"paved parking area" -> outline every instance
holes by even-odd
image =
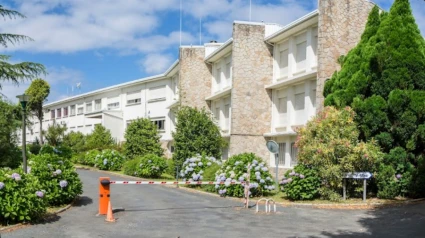
[[[11,232],[0,234],[4,238],[43,237],[179,237],[229,237],[238,238],[259,237],[263,238],[274,237],[425,237],[425,203],[375,210],[325,210],[312,208],[278,207],[278,213],[270,215],[262,214],[255,214],[255,208],[247,210],[241,208],[242,204],[236,201],[203,194],[194,193],[171,187],[152,185],[112,185],[111,201],[114,209],[123,207],[114,214],[117,221],[113,223],[106,223],[103,217],[96,216],[98,205],[98,177],[103,176],[109,176],[113,180],[123,180],[122,178],[111,176],[105,173],[83,170],[78,170],[84,185],[84,193],[81,200],[74,207],[45,223],[26,227]]]

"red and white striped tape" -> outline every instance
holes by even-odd
[[[188,181],[184,182],[170,181],[110,181],[110,184],[124,184],[147,185],[178,185],[176,184],[183,185],[193,184],[198,185],[208,185],[221,184],[225,184],[225,182],[207,181]],[[245,182],[231,182],[227,184],[229,184],[233,185],[234,184],[245,184]]]

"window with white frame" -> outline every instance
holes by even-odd
[[[173,86],[174,99],[178,99],[179,89],[178,85],[179,83],[179,76],[177,73],[173,78],[172,82]]]
[[[292,166],[296,165],[298,160],[297,159],[298,153],[298,149],[295,145],[295,142],[294,142],[292,143],[291,144],[291,166]]]
[[[63,115],[64,117],[68,117],[68,107],[64,107],[63,110]]]
[[[216,71],[215,77],[216,81],[216,88],[215,88],[216,90],[214,91],[218,91],[221,90],[222,77],[221,74],[221,68],[217,68]]]
[[[305,106],[305,92],[303,91],[304,89],[304,84],[299,85],[295,86],[294,104],[294,109],[295,111],[304,110]]]
[[[149,102],[154,101],[159,101],[166,100],[166,86],[164,85],[161,86],[149,88],[148,97]]]
[[[286,145],[286,143],[278,143],[279,147],[278,156],[278,165],[280,166],[284,166],[285,164]]]
[[[53,110],[55,109],[51,110],[51,119],[55,119],[55,110]]]
[[[159,118],[157,119],[153,119],[151,120],[157,127],[159,131],[165,131],[165,118]]]
[[[80,106],[79,108],[78,106],[77,113],[79,115],[84,113],[84,109],[83,106]]]
[[[115,97],[111,97],[107,99],[107,108],[108,110],[117,109],[120,107],[120,102],[119,104],[120,98],[121,97],[117,96]]]
[[[299,34],[301,35],[296,36],[296,48],[295,46],[296,54],[296,58],[295,56],[296,62],[296,67],[297,71],[300,71],[306,68],[307,51],[307,46],[306,33]]]
[[[280,44],[278,48],[279,48],[279,58],[278,62],[279,68],[279,77],[281,78],[287,76],[288,76],[289,70],[289,55],[288,42],[283,42],[285,43]]]
[[[287,104],[288,99],[287,94],[287,90],[286,88],[277,91],[277,99],[276,103],[277,113],[278,114],[277,117],[278,122],[277,123],[278,126],[283,126],[287,124],[288,120],[288,111]]]
[[[230,125],[230,118],[229,120],[230,112],[230,103],[226,104],[225,103],[224,116],[225,129],[229,129]]]
[[[136,92],[131,92],[127,93],[126,97],[127,101],[127,105],[129,105],[140,104],[141,102],[141,92],[139,91],[134,91]]]
[[[74,116],[76,112],[76,106],[75,105],[71,105],[70,108],[70,116]]]
[[[86,113],[88,113],[92,112],[92,103],[86,103]]]
[[[61,118],[61,108],[57,109],[56,111],[57,115],[56,113],[57,118]]]
[[[318,27],[314,27],[313,29],[312,27],[312,49],[314,54],[313,65],[314,66],[318,65],[317,64],[317,55],[318,39]]]
[[[95,111],[97,111],[101,110],[101,99],[97,99],[96,101],[95,99]]]
[[[214,64],[214,81],[215,79],[214,88],[214,92],[220,91],[231,86],[232,70],[231,55],[228,55]]]
[[[217,106],[215,109],[215,113],[214,114],[215,118],[215,122],[218,126],[220,123],[220,107]]]

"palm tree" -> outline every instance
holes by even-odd
[[[9,63],[11,56],[7,55],[0,54],[0,81],[9,81],[15,84],[19,84],[19,81],[30,80],[42,74],[46,74],[45,68],[42,64],[30,62],[23,62],[15,64]],[[29,41],[34,41],[30,37],[22,35],[5,33],[0,33],[0,45],[6,48],[8,47],[8,44],[12,44]],[[13,10],[6,9],[0,4],[0,15],[6,20],[7,18],[12,19],[21,18],[25,18],[25,16],[17,11]],[[1,83],[0,88],[1,90]]]

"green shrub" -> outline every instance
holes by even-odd
[[[100,149],[98,150],[110,148],[115,145],[115,142],[111,135],[110,131],[103,126],[99,124],[96,124],[94,129],[92,133],[86,136],[86,149]]]
[[[43,145],[40,150],[39,153],[40,154],[54,154],[54,147],[51,146],[46,144],[47,145]]]
[[[118,152],[114,150],[107,149],[105,150],[104,150],[95,157],[95,167],[96,167],[102,170],[117,171],[119,171],[122,167],[125,161],[124,157]]]
[[[174,147],[173,160],[175,161],[175,165],[181,168],[184,161],[188,158],[194,157],[197,153],[216,158],[221,158],[221,153],[224,143],[219,128],[211,119],[211,114],[204,109],[200,110],[188,107],[181,107],[178,112],[177,117],[176,131],[173,133],[174,143]]]
[[[75,163],[73,164],[80,163],[84,160],[85,153],[75,153],[77,154],[73,154],[71,158],[71,162]]]
[[[186,159],[184,162],[180,171],[180,175],[179,177],[185,179],[183,180],[195,181],[199,181],[204,180],[203,178],[203,174],[205,170],[206,169],[214,164],[221,164],[221,161],[217,160],[213,157],[204,156],[200,156],[199,153],[197,156],[190,158]]]
[[[166,159],[167,169],[166,167],[165,173],[174,177],[175,177],[176,173],[176,168],[173,160],[171,159]]]
[[[215,181],[217,172],[220,168],[221,167],[220,165],[216,163],[212,163],[210,167],[205,168],[203,175],[203,180],[206,181]],[[202,188],[204,191],[211,192],[216,192],[216,190],[215,185],[203,185]]]
[[[124,153],[126,157],[131,159],[137,157],[142,157],[148,154],[154,154],[159,156],[163,156],[163,150],[160,143],[160,136],[158,133],[158,129],[156,125],[146,118],[141,118],[143,119],[138,119],[130,123],[127,128],[125,134],[125,138],[126,142],[124,145]]]
[[[321,182],[319,177],[317,171],[311,168],[306,167],[305,165],[300,164],[295,166],[293,170],[285,172],[285,176],[280,183],[282,189],[285,193],[288,198],[292,200],[311,200],[317,198],[318,194],[318,190],[320,186]]]
[[[79,153],[84,151],[85,150],[86,136],[83,134],[84,133],[71,131],[67,134],[64,137],[62,144],[71,148],[73,152]]]
[[[124,173],[128,175],[140,177],[145,178],[159,178],[167,168],[166,158],[151,154],[149,154],[140,158],[136,158],[126,162],[123,167]]]
[[[41,145],[36,143],[32,144],[30,144],[28,145],[29,151],[30,153],[34,155],[38,155],[39,154],[41,149]]]
[[[244,197],[244,185],[230,185],[230,182],[236,182],[238,181],[243,182],[247,180],[248,174],[248,163],[251,167],[250,173],[249,194],[251,196],[261,196],[265,192],[270,191],[275,189],[274,183],[272,178],[265,163],[262,159],[256,156],[252,153],[244,153],[233,156],[226,161],[217,172],[215,178],[217,182],[225,182],[225,185],[216,185],[215,187],[218,191],[220,195],[224,196],[225,195],[237,197]]]
[[[339,194],[342,188],[342,177],[343,173],[350,172],[367,171],[376,172],[383,156],[377,143],[373,140],[367,143],[358,141],[359,131],[354,120],[355,115],[352,109],[347,107],[339,111],[333,107],[326,107],[319,114],[307,123],[307,125],[299,130],[296,145],[299,149],[298,156],[299,163],[316,169],[323,186],[319,191],[323,199],[330,199],[329,195],[333,194],[332,197],[335,198],[335,194]],[[356,181],[348,180],[349,185]]]
[[[97,157],[99,157],[101,152],[100,151],[95,149],[96,150],[91,150],[86,152],[84,155],[85,156],[80,156],[78,162],[83,165],[93,166],[95,165],[95,161]]]
[[[38,178],[42,188],[45,192],[45,196],[49,205],[55,206],[58,205],[67,204],[74,200],[78,195],[82,194],[82,184],[78,175],[72,163],[68,160],[66,160],[54,154],[41,154],[36,156],[30,161],[31,173]]]
[[[0,167],[4,167],[17,168],[20,164],[22,160],[20,150],[17,145],[18,143],[18,136],[19,136],[17,132],[21,127],[22,110],[20,105],[16,104],[11,104],[10,102],[6,101],[0,96]]]
[[[46,209],[46,200],[42,191],[42,188],[38,178],[31,174],[24,174],[21,169],[16,170],[0,169],[0,222],[6,224],[28,221],[34,221],[45,213]]]
[[[67,146],[63,145],[59,145],[54,148],[54,153],[58,155],[63,158],[67,159],[71,159],[73,152],[71,148]]]

